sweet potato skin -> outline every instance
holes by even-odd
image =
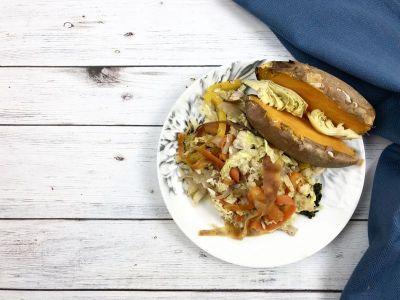
[[[316,143],[306,138],[301,139],[293,134],[289,128],[282,128],[277,126],[268,116],[263,108],[256,103],[250,100],[246,100],[245,110],[246,116],[249,122],[254,129],[269,142],[274,146],[300,162],[308,163],[313,166],[333,168],[344,167],[357,164],[358,159],[343,153],[332,150],[327,151],[326,147]]]
[[[295,61],[272,61],[258,67],[256,71],[257,78],[260,80],[267,79],[267,72],[268,70],[288,75],[293,78],[306,83],[321,92],[335,102],[340,108],[342,110],[354,116],[366,125],[366,129],[363,133],[372,127],[375,117],[375,110],[367,100],[352,87],[338,78],[330,74],[312,66]]]

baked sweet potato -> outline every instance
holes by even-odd
[[[257,96],[249,96],[245,106],[245,110],[246,116],[249,122],[260,135],[277,148],[282,150],[289,155],[298,161],[308,163],[314,166],[325,167],[343,167],[355,164],[358,162],[355,151],[339,139],[333,137],[327,136],[315,131],[307,119],[296,117],[286,112],[280,111],[261,102]]]
[[[336,125],[343,123],[345,128],[349,128],[359,134],[367,132],[372,126],[375,116],[375,111],[368,101],[352,87],[336,77],[314,67],[299,62],[291,61],[287,62],[283,61],[272,61],[258,67],[256,71],[257,79],[262,80],[270,80],[280,85],[290,89],[297,93],[307,102],[309,111],[320,109]]]

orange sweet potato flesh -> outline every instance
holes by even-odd
[[[370,126],[361,121],[355,116],[341,109],[337,103],[333,101],[327,96],[319,90],[315,88],[307,83],[291,77],[290,75],[268,69],[269,68],[263,68],[260,72],[263,80],[270,80],[278,84],[294,91],[300,95],[308,104],[308,110],[311,111],[315,109],[319,109],[324,112],[326,116],[336,124],[343,123],[345,127],[351,129],[359,134],[363,134],[369,130]]]
[[[282,111],[280,111],[270,106],[265,104],[256,97],[250,97],[251,101],[253,101],[262,107],[265,111],[270,119],[278,124],[282,124],[290,128],[297,137],[303,138],[307,138],[316,143],[323,145],[327,147],[331,147],[336,151],[344,153],[353,157],[356,155],[354,150],[346,145],[344,142],[339,139],[319,133],[312,126],[306,118],[300,118],[296,117],[289,113]]]

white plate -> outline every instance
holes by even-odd
[[[181,96],[177,101],[170,112],[162,130],[159,143],[157,159],[159,185],[166,205],[175,222],[186,235],[190,239],[201,248],[217,258],[234,264],[251,267],[270,267],[288,264],[305,258],[317,252],[333,240],[341,231],[349,221],[358,203],[363,188],[365,173],[365,165],[336,169],[327,169],[321,180],[323,186],[322,191],[321,209],[312,220],[297,214],[294,224],[298,229],[297,234],[293,237],[279,231],[264,235],[253,237],[247,237],[240,241],[225,237],[207,237],[198,235],[199,229],[208,229],[215,225],[223,226],[223,221],[211,204],[205,202],[195,206],[184,192],[182,184],[178,176],[178,167],[175,160],[177,146],[176,134],[185,130],[188,119],[195,119],[200,122],[203,118],[198,109],[203,94],[207,87],[216,82],[236,79],[255,78],[254,70],[262,61],[253,62],[235,62],[230,65],[217,68],[192,84]],[[357,150],[360,158],[365,159],[365,155],[363,142],[361,138],[357,140],[352,140],[349,144]]]

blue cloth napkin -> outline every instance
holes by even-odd
[[[332,1],[310,0],[301,1],[291,0],[268,1],[258,0],[234,0],[269,26],[285,46],[297,60],[316,66],[342,79],[354,87],[374,106],[377,116],[372,133],[383,136],[395,143],[384,150],[379,160],[374,180],[368,227],[369,247],[353,273],[342,294],[342,299],[400,299],[400,118],[400,1],[370,0],[340,0]]]

